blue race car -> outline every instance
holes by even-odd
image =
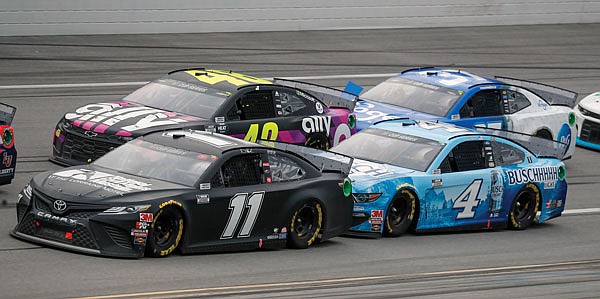
[[[444,123],[400,119],[381,122],[361,131],[331,150],[354,158],[350,176],[352,183],[354,202],[354,223],[364,222],[351,228],[350,234],[369,236],[399,236],[411,228],[417,232],[468,229],[482,229],[509,228],[518,230],[525,229],[532,224],[539,212],[539,223],[561,215],[565,204],[567,189],[565,177],[565,164],[561,161],[566,145],[532,136],[497,130],[476,131]],[[507,136],[519,142],[510,141]]]
[[[500,77],[496,80],[461,71],[437,68],[419,68],[405,71],[379,84],[362,94],[354,110],[357,117],[357,129],[361,130],[380,120],[401,117],[409,117],[413,119],[437,120],[465,127],[488,127],[534,135],[568,144],[566,156],[569,159],[574,151],[577,131],[575,115],[573,109],[577,97],[576,93],[555,87],[529,81]]]

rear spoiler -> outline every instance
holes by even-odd
[[[486,134],[501,137],[512,141],[522,146],[534,154],[537,158],[555,158],[561,160],[563,160],[569,145],[566,143],[550,140],[532,135],[516,132],[490,128],[476,127],[475,129]]]
[[[333,88],[310,83],[278,78],[274,78],[273,83],[302,90],[307,92],[311,95],[315,97],[329,107],[337,107],[346,108],[353,111],[357,101],[357,96],[347,92]]]
[[[495,78],[508,84],[524,88],[531,91],[539,96],[551,105],[556,105],[567,106],[573,108],[575,105],[578,94],[575,92],[560,88],[540,83],[524,80],[505,77],[496,76]]]
[[[14,118],[16,112],[16,108],[12,106],[2,103],[0,103],[0,125],[6,125],[10,126],[11,125]]]
[[[328,151],[316,149],[298,145],[280,142],[262,140],[258,140],[257,143],[284,151],[290,152],[301,157],[320,170],[321,172],[326,171],[341,171],[346,177],[349,173],[353,162],[353,158],[348,156]]]

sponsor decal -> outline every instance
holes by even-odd
[[[3,152],[2,155],[2,164],[7,167],[10,167],[12,163],[13,159],[13,155],[10,155],[6,153],[8,152]]]
[[[147,222],[136,222],[136,229],[140,229],[144,230],[148,229],[148,228],[150,224]]]
[[[377,225],[381,225],[383,222],[383,210],[372,210],[371,213],[370,217],[369,222],[372,226],[374,224]]]
[[[200,186],[200,190],[210,190],[211,188],[211,184],[209,183],[201,183]]]
[[[75,225],[77,222],[76,220],[64,217],[55,216],[51,214],[40,211],[38,211],[35,215],[45,220],[49,220],[58,223],[62,223],[71,225]]]
[[[151,184],[138,181],[120,176],[102,172],[83,169],[70,169],[72,170],[61,171],[50,175],[49,178],[65,180],[71,182],[85,184],[97,188],[102,188],[108,191],[116,192],[117,191],[123,192],[138,191],[144,191],[151,190]]]
[[[317,102],[314,98],[301,91],[297,90],[296,89],[296,94],[312,102]],[[321,111],[320,113],[322,113]]]
[[[144,237],[144,238],[148,236],[148,230],[146,229],[131,229],[131,235],[137,238],[138,237]]]
[[[134,244],[137,245],[145,245],[146,243],[146,238],[140,237],[136,238],[134,238]]]
[[[381,231],[382,225],[383,224],[371,224],[371,231],[377,231],[377,232]]]
[[[287,233],[287,227],[282,227],[281,231],[279,232],[283,233]]]
[[[354,174],[370,176],[376,178],[381,177],[387,175],[393,174],[394,173],[386,169],[378,164],[372,163],[362,163],[355,160],[351,168],[350,174]]]
[[[432,187],[438,187],[443,186],[443,180],[440,178],[436,178],[438,179],[433,179],[432,182]]]
[[[331,116],[310,116],[302,120],[302,129],[305,133],[324,132],[329,136],[329,130],[331,126]]]
[[[153,214],[151,213],[140,213],[139,216],[140,222],[153,222]]]
[[[451,120],[460,120],[460,114],[454,114],[452,115],[451,116]]]
[[[265,238],[268,240],[270,240],[279,239],[279,235],[275,233],[270,235],[269,235]]]
[[[524,168],[513,170],[506,170],[509,185],[522,184],[533,182],[544,182],[557,181],[559,178],[559,167],[555,166],[545,166],[543,167],[532,167]]]
[[[181,207],[182,207],[182,204],[179,202],[174,200],[171,200],[164,202],[159,205],[159,208],[162,208],[168,205],[177,205]]]
[[[319,114],[323,113],[324,109],[323,110],[323,106],[320,102],[316,102],[315,105],[316,110]]]
[[[490,205],[491,212],[496,212],[500,211],[501,207],[504,188],[503,177],[501,172],[497,170],[491,170],[491,176],[490,195],[492,202]]]
[[[280,233],[279,235],[279,239],[286,239],[287,237],[287,233]]]
[[[131,136],[131,132],[153,127],[158,126],[170,125],[188,122],[190,117],[180,117],[175,113],[162,110],[150,107],[140,106],[131,107],[117,103],[98,103],[87,105],[79,108],[73,113],[66,113],[65,119],[77,126],[80,126],[86,130],[90,130],[93,126],[93,133],[103,133],[109,127],[116,125],[120,122],[127,120],[145,116],[132,125],[121,127],[122,132],[117,133],[126,136]]]
[[[209,194],[198,194],[200,195],[196,195],[197,203],[198,204],[206,204],[210,203],[210,199]]]
[[[214,121],[217,123],[224,123],[225,121],[225,117],[221,116],[217,116],[219,117],[215,117]]]
[[[14,168],[8,168],[0,170],[0,176],[5,176],[13,174],[14,170]]]

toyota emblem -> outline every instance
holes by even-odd
[[[66,202],[63,200],[56,200],[55,202],[54,200],[53,206],[56,211],[61,211],[59,212],[66,210],[67,206]]]

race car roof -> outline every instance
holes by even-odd
[[[239,88],[247,85],[264,84],[272,84],[271,81],[242,74],[230,71],[212,70],[206,70],[202,68],[196,68],[192,69],[186,69],[169,72],[163,79],[168,78],[182,81],[203,86],[206,87],[231,93],[236,92]]]
[[[440,122],[420,120],[412,120],[404,118],[405,119],[400,119],[381,121],[370,127],[373,128],[377,128],[403,134],[410,135],[446,143],[451,139],[458,136],[469,135],[477,135],[481,133],[471,129],[456,126],[451,124]]]
[[[412,69],[404,71],[398,75],[400,77],[437,86],[442,86],[458,90],[466,91],[476,85],[485,84],[502,84],[502,82],[497,80],[472,74],[464,71],[432,67]]]
[[[158,144],[186,150],[193,151],[210,155],[220,156],[223,152],[238,148],[261,147],[265,146],[243,140],[220,134],[202,131],[184,130],[168,130],[170,131],[157,132],[148,134],[141,137],[146,141]]]

